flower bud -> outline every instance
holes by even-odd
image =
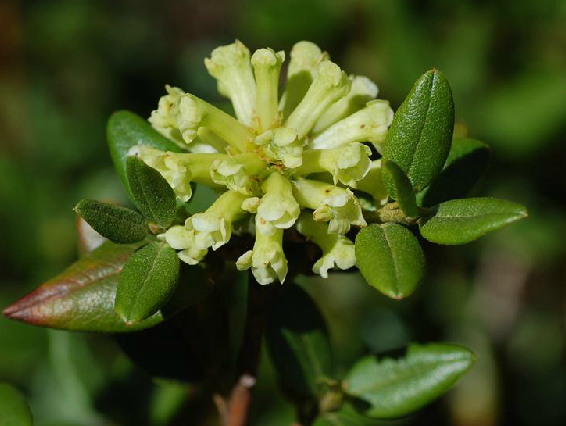
[[[376,100],[368,103],[366,107],[336,123],[319,135],[314,138],[312,142],[312,148],[317,149],[330,149],[345,145],[354,142],[371,142],[380,153],[381,151],[381,144],[385,141],[385,137],[393,118],[393,112],[387,101],[381,100]]]
[[[213,50],[210,58],[205,59],[205,65],[210,74],[218,80],[218,86],[219,92],[228,97],[232,102],[238,120],[251,127],[256,98],[256,84],[254,78],[250,61],[250,53],[247,47],[237,40],[232,44],[219,47]]]

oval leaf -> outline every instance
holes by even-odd
[[[408,217],[418,217],[419,213],[416,201],[416,199],[413,187],[409,179],[405,173],[394,161],[382,161],[382,167],[393,183],[393,192],[389,195],[393,198],[396,199],[403,213]]]
[[[147,165],[139,158],[133,156],[127,158],[127,176],[134,202],[139,209],[148,221],[157,225],[163,228],[169,227],[174,221],[176,214],[176,197],[173,190],[159,172]]]
[[[145,145],[165,151],[178,152],[184,152],[181,148],[173,142],[152,128],[148,122],[139,116],[129,111],[116,111],[109,119],[107,125],[107,138],[110,152],[116,171],[128,193],[131,194],[126,174],[126,165],[127,155],[132,147],[139,144]]]
[[[35,325],[59,329],[82,331],[107,332],[130,332],[151,327],[176,314],[183,309],[198,302],[208,295],[211,289],[201,267],[183,264],[181,271],[181,281],[187,285],[178,286],[175,295],[163,309],[144,321],[130,325],[125,324],[113,309],[120,273],[126,261],[140,245],[117,245],[107,241],[98,248],[88,253],[60,274],[4,310],[3,314],[9,318]]]
[[[4,310],[3,314],[10,318],[41,326],[70,330],[113,332],[131,331],[152,326],[164,320],[162,313],[158,313],[144,322],[127,327],[115,312],[113,308],[119,274],[124,264],[139,245],[118,245],[107,242],[80,259],[60,274]]]
[[[448,200],[465,197],[486,171],[489,159],[490,151],[487,145],[477,140],[465,138],[453,140],[449,154],[443,169],[439,175],[434,179],[430,185],[418,194],[419,204],[426,207],[432,206]]]
[[[450,147],[454,124],[454,108],[451,90],[448,82],[439,70],[433,69],[425,73],[415,84],[408,96],[395,114],[392,124],[387,134],[383,156],[384,159],[394,161],[405,171],[412,183],[415,190],[419,191],[426,187],[441,170],[446,160]],[[392,180],[385,177],[384,181],[391,194],[394,190]]]
[[[284,389],[289,391],[295,396],[306,398],[321,396],[325,389],[324,380],[330,377],[332,370],[332,355],[325,322],[315,303],[303,289],[296,285],[286,285],[284,291],[278,295],[272,314],[267,334],[267,339],[270,355],[278,374],[279,379]]]
[[[366,281],[387,296],[396,299],[401,299],[413,293],[425,275],[425,258],[419,243],[410,230],[398,224],[391,224],[377,225],[373,224],[361,230],[356,237],[355,246],[357,265]]]
[[[527,212],[524,206],[509,201],[492,198],[470,198],[452,200],[440,204],[437,208],[434,216],[420,223],[420,231],[422,236],[433,243],[449,245],[466,244],[486,234],[527,216]]]
[[[179,276],[180,262],[175,250],[165,243],[153,242],[134,253],[126,263],[121,273],[115,303],[114,309],[126,323],[134,323],[144,320],[158,311],[171,297],[176,287]]]
[[[12,386],[5,383],[0,383],[0,425],[7,426],[31,426],[33,423],[32,415],[28,405],[22,393]]]
[[[386,359],[379,362],[375,356],[365,357],[356,364],[349,373],[345,382],[345,393],[365,401],[370,406],[365,410],[366,415],[377,418],[393,418],[406,415],[422,407],[441,395],[465,373],[469,370],[475,361],[475,357],[471,351],[460,346],[445,344],[432,344],[428,345],[413,345],[409,347],[406,357],[398,360]]]
[[[147,235],[148,228],[143,216],[132,210],[119,206],[103,203],[94,200],[86,199],[79,202],[74,209],[90,226],[102,236],[113,242],[121,244],[128,244],[142,241]]]

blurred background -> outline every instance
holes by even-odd
[[[330,280],[303,278],[302,283],[315,296],[330,325],[339,371],[344,371],[361,353],[387,351],[405,346],[408,342],[451,341],[464,343],[479,355],[479,363],[453,391],[421,412],[397,423],[405,425],[566,425],[566,177],[566,2],[562,0],[210,0],[204,1],[76,0],[0,1],[0,307],[4,307],[66,267],[77,257],[74,206],[81,197],[126,203],[125,193],[114,173],[105,140],[105,121],[115,109],[130,109],[146,118],[164,92],[164,84],[176,85],[210,101],[220,101],[214,80],[207,74],[202,61],[215,46],[239,39],[252,49],[268,46],[288,51],[299,39],[317,42],[346,72],[370,76],[396,110],[416,79],[427,69],[436,66],[449,78],[454,93],[458,131],[487,142],[493,149],[490,168],[474,193],[511,199],[529,206],[529,219],[464,247],[425,246],[429,269],[426,281],[413,296],[402,302],[391,302],[364,283],[357,274],[334,274]],[[38,426],[85,425],[164,425],[191,424],[191,410],[186,403],[193,389],[178,383],[153,380],[124,356],[111,337],[51,331],[0,319],[0,379],[10,382],[26,393]],[[291,425],[293,409],[278,395],[272,369],[264,359],[258,384],[254,425]],[[215,424],[204,415],[200,424]]]

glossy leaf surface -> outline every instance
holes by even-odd
[[[445,202],[439,205],[431,218],[424,220],[420,223],[420,231],[422,236],[433,243],[451,245],[464,244],[472,241],[486,234],[527,216],[527,212],[524,206],[505,200],[490,198],[470,198],[468,199],[458,199]]]
[[[411,231],[398,224],[390,224],[378,225],[374,224],[360,230],[356,238],[355,245],[357,265],[366,281],[386,296],[396,299],[401,299],[411,294],[420,283],[425,273],[425,258],[418,241]]]
[[[173,190],[159,172],[145,164],[142,160],[134,156],[127,158],[127,176],[134,202],[138,208],[149,222],[157,225],[163,228],[169,227],[174,221],[176,214],[176,197]]]
[[[146,320],[130,326],[123,322],[114,310],[114,304],[119,276],[125,262],[140,245],[117,245],[106,241],[98,248],[87,254],[69,267],[63,272],[4,310],[3,314],[9,318],[40,326],[69,330],[103,332],[129,332],[154,326],[188,306],[202,300],[210,290],[201,268],[188,266],[181,268],[181,281],[184,285],[178,286],[175,295],[163,309]]]
[[[107,139],[111,156],[117,173],[128,193],[131,195],[130,189],[126,175],[126,165],[127,155],[132,147],[139,144],[145,145],[165,151],[178,152],[183,152],[182,149],[173,142],[159,133],[143,118],[129,111],[122,110],[114,113],[109,119],[107,125]]]
[[[418,194],[419,204],[426,207],[432,206],[448,200],[466,197],[476,183],[485,173],[489,160],[490,151],[488,146],[482,142],[472,139],[465,138],[463,139],[454,139],[447,159],[443,169],[440,174],[436,177],[428,187]]]
[[[126,323],[135,323],[146,319],[158,311],[171,297],[178,283],[180,265],[180,261],[175,250],[165,243],[152,242],[137,251],[129,258],[120,275],[114,309]]]
[[[283,387],[299,397],[313,397],[320,396],[324,389],[324,379],[329,378],[332,371],[332,355],[325,322],[315,303],[305,290],[296,285],[286,283],[285,291],[278,295],[271,317],[267,337],[270,355],[278,374],[279,379]]]
[[[414,186],[415,190],[419,191],[426,187],[441,170],[446,160],[451,144],[454,122],[454,107],[451,90],[448,82],[440,71],[433,69],[425,73],[415,84],[408,96],[395,114],[392,124],[387,134],[383,158],[397,163],[406,173]],[[392,194],[393,182],[385,176],[384,182]]]
[[[468,350],[460,346],[447,344],[431,344],[427,345],[411,345],[405,357],[401,359],[387,359],[379,360],[374,356],[368,356],[357,362],[347,376],[345,383],[345,392],[364,401],[369,405],[365,411],[366,415],[378,418],[393,418],[406,415],[422,407],[442,394],[472,367],[476,357]]]
[[[128,244],[142,241],[146,236],[148,232],[147,225],[143,217],[138,213],[130,209],[119,206],[99,202],[95,200],[84,199],[77,204],[74,209],[92,228],[102,236],[113,242],[121,244]]]

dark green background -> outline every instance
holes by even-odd
[[[328,280],[303,280],[327,317],[341,372],[364,351],[383,352],[414,342],[446,340],[468,344],[479,356],[479,363],[451,394],[398,424],[477,425],[566,425],[566,242],[566,179],[566,2],[559,0],[315,0],[97,1],[75,0],[25,1],[3,0],[0,4],[0,304],[2,308],[58,272],[76,257],[74,205],[81,197],[126,203],[126,196],[112,168],[105,141],[105,121],[115,109],[128,109],[147,117],[167,84],[177,85],[212,102],[221,100],[202,63],[213,47],[240,39],[252,49],[267,46],[288,51],[294,42],[305,39],[318,43],[349,73],[365,74],[379,85],[381,93],[396,109],[414,82],[427,68],[439,67],[451,83],[456,105],[457,132],[485,140],[493,149],[491,166],[474,193],[511,199],[529,206],[530,219],[464,247],[440,247],[424,243],[429,269],[427,279],[412,297],[400,303],[387,300],[363,282],[357,274],[335,274]],[[173,383],[155,382],[131,364],[109,337],[49,331],[0,319],[0,379],[13,383],[26,393],[38,426],[85,425],[196,424],[186,400],[199,401],[195,391]],[[294,412],[276,393],[272,367],[263,362],[253,424],[290,426]]]

